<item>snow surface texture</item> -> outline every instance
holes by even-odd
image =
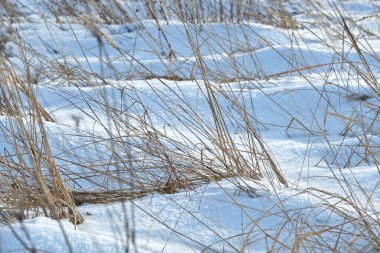
[[[167,59],[167,48],[160,48],[154,41],[163,39],[154,20],[144,20],[142,25],[100,25],[101,29],[126,53],[125,57],[107,42],[101,49],[96,38],[86,27],[74,22],[57,23],[54,17],[41,17],[25,10],[29,18],[12,24],[26,44],[45,59],[35,57],[29,61],[44,70],[65,63],[75,72],[78,68],[101,75],[108,81],[99,92],[99,87],[88,87],[85,80],[75,81],[75,86],[58,78],[62,74],[51,73],[51,81],[42,80],[34,89],[41,104],[56,121],[46,123],[47,134],[58,164],[67,171],[81,173],[87,171],[65,161],[76,160],[82,164],[100,164],[113,154],[106,144],[100,144],[93,140],[106,138],[107,134],[98,122],[107,122],[107,116],[100,100],[105,97],[115,107],[129,107],[120,94],[132,87],[140,93],[132,92],[127,96],[143,101],[145,108],[135,107],[135,115],[142,114],[144,110],[155,111],[154,124],[169,135],[176,135],[165,128],[168,121],[190,139],[197,142],[197,136],[158,104],[161,98],[174,105],[183,106],[185,101],[192,105],[204,122],[211,121],[212,116],[202,91],[201,71],[193,67],[198,63],[187,37],[197,37],[208,78],[217,87],[217,82],[239,77],[243,81],[227,83],[229,92],[239,94],[238,99],[247,101],[247,108],[253,108],[258,122],[257,127],[279,165],[290,187],[272,186],[264,179],[261,188],[254,182],[245,178],[226,179],[201,186],[195,189],[171,194],[153,194],[126,202],[103,204],[85,204],[78,207],[85,219],[84,223],[76,227],[66,220],[57,221],[41,216],[10,225],[0,225],[0,252],[20,252],[35,249],[42,252],[125,252],[125,248],[133,252],[246,252],[291,251],[297,236],[304,235],[306,239],[315,228],[337,227],[326,232],[317,239],[323,241],[317,251],[329,251],[328,246],[344,253],[353,249],[369,250],[367,242],[352,235],[359,229],[326,206],[340,206],[342,211],[356,216],[355,210],[341,202],[337,196],[355,195],[373,219],[378,219],[380,207],[379,172],[372,162],[362,158],[358,138],[350,134],[342,135],[346,125],[343,116],[352,117],[358,111],[368,115],[368,122],[364,121],[362,125],[371,125],[370,144],[379,147],[379,126],[371,122],[372,108],[379,105],[378,98],[368,97],[369,107],[363,108],[358,97],[341,96],[342,87],[329,84],[338,83],[339,75],[326,76],[331,70],[331,62],[351,61],[358,62],[362,60],[355,51],[346,52],[345,59],[340,59],[334,51],[316,38],[323,35],[308,12],[302,13],[302,1],[290,1],[289,10],[295,11],[294,18],[308,27],[294,31],[251,22],[243,25],[212,23],[200,28],[189,24],[191,35],[186,34],[185,26],[179,21],[162,22],[161,26],[176,55],[174,60]],[[353,1],[344,1],[344,7],[364,28],[373,33],[378,32],[377,23],[370,21],[375,12],[370,1]],[[102,190],[96,186],[107,184],[108,189],[129,188],[119,182],[114,182],[102,173],[94,173],[91,181],[78,177],[67,184],[74,190]],[[354,94],[371,94],[370,86],[351,79],[344,88]],[[167,81],[163,84],[157,79],[139,80],[151,76],[170,76],[174,73],[184,81]],[[374,55],[380,54],[380,40],[374,35],[367,40]],[[13,43],[9,42],[6,49],[13,65],[22,64],[14,55],[17,51]],[[379,71],[376,60],[368,54],[364,56],[378,78]],[[113,64],[111,68],[98,59],[102,49]],[[352,189],[338,184],[338,179],[351,181]],[[0,150],[9,149],[9,143],[0,140]],[[325,12],[331,11],[328,1],[321,1]],[[2,127],[10,123],[7,117],[0,116]],[[367,194],[371,195],[373,205],[367,205]],[[221,107],[228,108],[220,93]],[[321,95],[329,97],[329,103],[321,99]],[[238,131],[232,134],[238,139],[242,135]],[[341,228],[352,233],[338,233]],[[313,251],[306,244],[301,249]],[[286,131],[294,118],[298,120]],[[322,128],[329,142],[320,133]],[[288,75],[272,76],[291,71]],[[162,52],[162,59],[158,58],[157,52]],[[242,181],[243,189],[236,187]],[[98,118],[94,119],[94,108]],[[299,44],[294,46],[295,37]],[[321,191],[330,193],[324,196]],[[322,126],[314,122],[323,122]]]

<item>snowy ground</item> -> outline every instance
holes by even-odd
[[[378,153],[369,162],[358,155],[363,153],[359,139],[353,134],[342,135],[347,124],[346,119],[360,113],[368,115],[367,119],[356,126],[358,135],[364,135],[359,127],[371,125],[369,144],[378,150],[380,139],[379,127],[375,108],[379,105],[379,98],[372,95],[370,87],[361,80],[348,79],[343,83],[345,70],[336,65],[333,71],[330,63],[348,60],[358,62],[362,60],[356,52],[336,45],[335,51],[321,42],[319,37],[325,35],[313,21],[312,15],[301,12],[294,17],[308,27],[294,31],[251,22],[243,25],[212,23],[201,28],[189,27],[192,38],[197,38],[208,77],[214,87],[219,88],[218,81],[229,80],[237,76],[246,80],[221,84],[240,101],[245,101],[259,123],[255,125],[270,149],[289,184],[288,188],[263,181],[261,186],[246,178],[227,179],[202,185],[193,190],[182,190],[173,194],[152,194],[130,201],[105,204],[84,204],[78,207],[85,219],[84,223],[76,227],[66,220],[57,221],[44,217],[34,217],[13,225],[0,225],[0,252],[21,252],[28,248],[44,252],[124,252],[126,248],[133,252],[244,252],[293,251],[296,239],[301,236],[305,239],[300,247],[301,251],[370,251],[367,241],[355,236],[362,229],[354,222],[346,222],[345,217],[327,207],[334,206],[352,218],[359,216],[359,212],[340,199],[353,198],[373,220],[379,220],[380,205],[379,170],[374,164]],[[29,20],[12,24],[27,45],[35,50],[29,63],[47,72],[60,64],[70,67],[72,72],[85,70],[104,76],[106,84],[93,77],[92,85],[86,85],[87,79],[69,81],[56,78],[59,74],[52,72],[50,80],[42,79],[34,89],[39,101],[56,121],[46,123],[47,133],[58,164],[66,171],[87,173],[85,169],[66,161],[75,161],[83,165],[99,164],[99,170],[113,169],[100,165],[112,155],[107,142],[93,142],[107,138],[107,133],[100,123],[107,124],[107,115],[101,101],[107,100],[114,107],[121,108],[130,106],[128,98],[143,101],[145,108],[135,106],[132,115],[140,115],[144,109],[155,113],[152,119],[156,127],[171,136],[182,133],[178,141],[186,142],[183,136],[197,144],[202,137],[190,131],[180,119],[173,117],[173,111],[179,115],[188,103],[195,108],[205,124],[210,123],[212,117],[203,92],[202,72],[195,68],[197,60],[189,43],[184,25],[178,21],[162,22],[162,27],[176,54],[176,59],[160,59],[155,52],[168,51],[158,47],[157,40],[162,39],[153,20],[143,20],[144,28],[125,25],[102,25],[101,29],[126,53],[125,58],[107,42],[100,48],[95,37],[82,25],[74,23],[57,24],[55,19],[29,14]],[[353,1],[343,1],[350,15],[374,35],[367,37],[366,46],[372,55],[380,55],[379,25],[368,18],[378,14],[369,1]],[[75,190],[101,190],[106,184],[109,189],[129,187],[119,182],[114,182],[102,173],[95,174],[91,181],[78,177],[67,184]],[[379,62],[369,54],[364,54],[376,78],[380,80]],[[6,45],[11,62],[16,66],[23,64],[15,57],[16,45],[11,42]],[[147,76],[164,76],[174,74],[185,80],[175,81],[152,79],[140,80]],[[369,95],[365,107],[361,101],[347,94]],[[238,182],[256,193],[251,195],[235,186]],[[0,122],[4,128],[10,123],[8,117],[0,116]],[[7,141],[0,141],[0,150],[11,149]],[[162,106],[163,101],[175,105],[170,112]],[[228,109],[229,104],[223,100],[223,93],[218,93],[223,108]],[[98,59],[100,54],[107,55],[108,65]],[[245,134],[236,130],[233,134],[237,139]],[[339,59],[337,51],[345,52],[345,59]],[[168,122],[176,127],[177,131],[168,130]],[[323,1],[325,8],[328,13],[328,1]],[[289,71],[288,75],[270,76]],[[378,224],[369,224],[379,231]],[[287,129],[293,118],[297,120]],[[308,66],[315,66],[310,70],[304,70]],[[340,233],[341,229],[351,233]]]

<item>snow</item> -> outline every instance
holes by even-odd
[[[341,45],[331,48],[317,38],[325,35],[313,21],[313,14],[304,12],[294,17],[308,28],[294,31],[251,22],[241,24],[215,23],[203,26],[202,30],[192,24],[186,26],[175,20],[160,23],[176,55],[175,59],[167,59],[168,47],[155,42],[160,36],[155,23],[150,20],[142,20],[142,25],[100,25],[101,30],[107,34],[126,55],[120,58],[120,52],[104,40],[104,48],[99,48],[97,38],[82,25],[74,21],[59,23],[49,16],[44,20],[38,15],[28,13],[29,20],[11,24],[20,34],[25,44],[35,51],[29,62],[37,68],[48,70],[65,63],[75,73],[85,70],[92,74],[90,79],[66,81],[61,74],[52,71],[50,80],[43,79],[33,87],[39,102],[54,118],[55,122],[45,122],[48,138],[58,165],[69,176],[87,173],[93,175],[90,181],[78,176],[66,184],[74,190],[129,189],[130,185],[117,181],[104,174],[105,169],[114,175],[120,172],[116,166],[103,165],[116,152],[122,153],[122,147],[110,148],[109,135],[103,124],[107,124],[108,117],[104,100],[115,108],[131,108],[130,116],[142,116],[145,110],[152,112],[151,118],[156,128],[182,143],[190,145],[188,152],[200,153],[205,142],[209,141],[200,129],[190,129],[186,123],[194,123],[196,117],[191,118],[184,114],[184,109],[196,108],[194,115],[202,119],[202,126],[212,125],[212,115],[203,92],[205,87],[201,71],[195,68],[197,61],[187,37],[189,36],[199,44],[208,79],[213,87],[235,96],[237,101],[244,101],[258,122],[255,126],[265,141],[290,186],[273,185],[264,178],[260,183],[244,177],[226,179],[170,194],[153,193],[128,201],[103,204],[84,204],[78,207],[86,221],[76,227],[67,220],[58,221],[31,213],[25,221],[0,225],[0,252],[22,252],[32,248],[42,252],[125,252],[125,248],[133,252],[248,252],[291,251],[297,238],[304,236],[311,241],[300,248],[304,251],[329,251],[334,248],[339,252],[368,250],[368,243],[361,237],[354,237],[360,230],[356,222],[347,222],[332,206],[354,218],[360,217],[360,212],[340,199],[352,199],[365,209],[371,220],[379,220],[380,204],[379,171],[373,160],[378,159],[378,153],[368,161],[359,155],[367,152],[353,133],[342,134],[348,123],[346,119],[361,113],[369,118],[355,125],[357,135],[363,135],[362,125],[371,128],[368,142],[377,152],[380,140],[378,121],[372,122],[379,104],[378,98],[371,96],[372,90],[363,80],[353,79],[341,85],[344,61],[362,62],[355,50]],[[341,1],[344,8],[368,30],[378,35],[378,23],[362,18],[375,13],[369,1]],[[375,36],[369,36],[366,42],[368,52],[364,56],[378,81],[380,76],[377,58],[380,53],[380,40]],[[20,66],[16,45],[11,42],[6,46],[13,66]],[[12,144],[8,143],[9,133],[1,131],[0,151],[12,152]],[[175,81],[154,79],[142,80],[147,76],[167,76],[173,73],[187,80]],[[369,95],[366,106],[349,96],[347,92]],[[223,110],[231,112],[231,104],[223,98],[223,92],[216,92]],[[244,146],[244,130],[232,132],[237,144]],[[5,130],[10,123],[9,117],[0,116],[0,126]],[[107,52],[108,66],[99,60],[100,50]],[[130,129],[122,129],[121,138],[134,143],[128,136]],[[237,76],[246,78],[239,82],[219,83]],[[321,1],[327,13],[332,11],[328,1]],[[132,99],[143,101],[143,106],[129,104]],[[310,236],[315,230],[323,231],[329,227],[335,227],[315,236]],[[302,10],[301,1],[292,1],[298,8],[297,13]],[[379,231],[379,224],[370,223],[375,231]],[[123,170],[124,178],[130,177],[128,170]],[[338,52],[346,55],[345,59],[338,58]],[[352,232],[339,234],[340,229]],[[116,133],[116,125],[109,128]],[[87,170],[90,165],[98,170]],[[105,82],[96,76],[103,75]],[[131,124],[138,124],[130,117]]]
[[[65,233],[71,246],[77,252],[85,252],[97,250],[109,252],[121,252],[129,244],[130,248],[136,247],[142,252],[150,252],[164,249],[168,252],[198,252],[208,246],[210,251],[219,251],[233,252],[241,249],[245,244],[256,252],[266,251],[267,246],[274,243],[272,238],[276,237],[279,227],[274,227],[273,224],[284,225],[284,231],[281,235],[281,239],[293,240],[295,225],[303,219],[307,219],[309,223],[321,225],[338,223],[339,217],[335,217],[321,207],[319,203],[306,196],[294,197],[294,192],[281,190],[277,193],[280,197],[287,200],[279,207],[276,196],[267,192],[258,192],[259,197],[250,197],[245,192],[240,192],[229,182],[223,181],[217,184],[211,184],[191,192],[182,192],[172,195],[153,195],[127,203],[116,203],[104,205],[85,205],[80,207],[80,211],[85,215],[86,222],[76,228],[67,221],[58,222],[47,218],[34,218],[23,223],[24,228],[20,228],[20,224],[14,226],[18,234],[25,237],[25,232],[32,238],[24,240],[27,245],[33,246],[42,251],[68,251],[69,246],[61,243]],[[11,243],[3,243],[3,251],[12,251],[22,248],[21,244],[16,242],[10,229],[4,228],[0,237]],[[126,236],[124,227],[128,224],[135,233],[136,243],[132,245],[131,239]],[[285,207],[293,221],[289,222],[287,217],[280,211]],[[287,250],[279,245],[273,245],[275,250]],[[270,215],[265,216],[266,210],[270,210]],[[325,235],[326,239],[334,235]],[[221,191],[221,185],[226,192]],[[179,232],[174,234],[171,230]],[[132,214],[134,218],[132,224]]]

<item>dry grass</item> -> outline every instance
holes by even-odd
[[[211,22],[232,23],[242,23],[245,32],[256,34],[242,21],[253,20],[279,27],[294,29],[298,26],[286,11],[281,1],[270,1],[270,7],[265,11],[253,1],[231,1],[228,5],[221,1],[206,5],[206,1],[177,1],[171,5],[164,1],[136,1],[136,5],[146,8],[139,13],[114,0],[108,6],[99,1],[72,2],[68,1],[52,2],[48,4],[57,21],[63,23],[78,22],[87,28],[97,39],[99,50],[99,61],[112,68],[112,62],[102,53],[106,43],[111,46],[129,66],[131,72],[144,81],[155,98],[142,100],[143,93],[132,85],[119,89],[119,96],[129,102],[127,108],[111,103],[105,87],[113,84],[106,81],[103,65],[100,76],[83,68],[50,62],[50,71],[79,90],[84,85],[96,88],[95,98],[82,93],[82,101],[88,105],[95,122],[108,134],[93,141],[108,151],[106,159],[82,163],[75,160],[64,161],[71,165],[81,166],[84,175],[69,174],[60,167],[50,147],[44,124],[54,120],[40,105],[33,91],[33,83],[25,45],[17,41],[24,65],[23,75],[8,64],[5,57],[1,56],[1,114],[7,117],[7,126],[0,126],[4,136],[9,136],[6,142],[13,148],[3,153],[0,158],[2,203],[10,208],[40,211],[56,219],[69,218],[76,224],[82,223],[83,219],[75,206],[84,203],[100,203],[132,199],[154,192],[170,194],[182,189],[193,189],[202,184],[227,179],[251,195],[253,190],[247,184],[235,182],[234,178],[246,178],[259,183],[263,178],[271,183],[274,193],[277,186],[297,188],[303,194],[309,194],[319,198],[322,206],[344,219],[340,225],[316,227],[285,209],[281,200],[258,219],[252,219],[241,205],[242,213],[250,219],[250,225],[241,237],[246,239],[241,248],[237,248],[225,238],[221,238],[232,250],[244,252],[257,238],[256,233],[270,239],[267,251],[340,251],[337,247],[340,235],[352,233],[352,241],[347,243],[352,251],[367,251],[380,249],[379,215],[369,192],[357,182],[355,186],[342,172],[356,164],[350,160],[360,156],[360,163],[368,163],[379,168],[377,147],[372,141],[378,122],[379,107],[374,103],[368,102],[368,98],[378,98],[380,88],[372,66],[367,62],[368,54],[377,59],[376,53],[364,49],[352,29],[354,22],[339,8],[335,6],[336,15],[316,19],[327,38],[321,38],[321,43],[327,46],[341,58],[341,62],[303,66],[291,56],[283,55],[293,68],[285,72],[262,76],[266,80],[288,75],[299,75],[316,90],[313,82],[305,73],[324,66],[340,66],[347,75],[336,79],[338,83],[332,84],[346,90],[338,95],[343,98],[356,98],[363,107],[371,108],[374,116],[370,117],[358,110],[352,117],[341,115],[325,94],[321,93],[321,98],[329,107],[324,118],[332,117],[340,119],[346,126],[342,135],[353,135],[359,143],[342,166],[337,162],[341,157],[325,131],[323,122],[319,122],[316,116],[313,126],[307,126],[302,120],[291,114],[288,126],[284,126],[284,132],[297,125],[311,135],[319,135],[330,147],[326,155],[333,154],[333,162],[326,161],[335,177],[337,187],[350,194],[346,196],[312,188],[301,189],[289,184],[256,127],[261,124],[250,107],[252,103],[246,101],[229,86],[229,82],[245,82],[265,93],[260,87],[260,75],[265,72],[256,60],[255,73],[248,77],[232,52],[229,56],[229,71],[235,74],[228,77],[215,59],[216,68],[210,69],[203,56],[196,35]],[[100,28],[101,24],[141,23],[144,15],[154,20],[163,41],[153,40],[156,35],[150,34],[157,59],[161,60],[167,74],[156,74],[131,54],[121,48]],[[185,36],[195,58],[192,68],[198,71],[200,78],[174,73],[166,63],[176,60],[177,56],[162,26],[161,20],[177,19],[183,24]],[[126,191],[109,190],[107,185],[102,185],[104,192],[82,191],[70,192],[61,175],[80,177],[91,182],[91,175],[104,176],[129,189]],[[196,83],[211,115],[211,120],[201,118],[196,108],[188,101],[180,81],[191,80]],[[273,236],[260,227],[260,221],[268,217],[273,208],[281,208],[284,221],[279,226],[277,235]],[[358,80],[371,88],[371,96],[357,98],[353,92],[344,89],[345,83],[352,79]],[[345,52],[335,43],[329,43],[336,40],[349,47],[359,55],[360,62],[354,62],[346,57]],[[294,229],[294,241],[282,240],[281,235],[287,225]],[[326,242],[325,234],[336,235],[335,247]],[[368,243],[365,248],[357,249],[354,243],[360,239]],[[341,30],[335,32],[325,20],[334,21]],[[155,125],[153,118],[159,118],[165,126],[165,130]],[[321,78],[328,83],[330,79],[330,73],[321,73]],[[356,233],[346,230],[346,224],[354,225]],[[52,80],[50,73],[42,71],[41,77]],[[153,111],[145,103],[153,103],[159,110]],[[211,49],[219,50],[213,42],[206,45]],[[277,50],[265,38],[261,38],[270,48]],[[361,200],[358,191],[366,196],[366,204]],[[155,79],[160,84],[159,88],[152,84],[151,79]],[[214,245],[202,245],[206,252]],[[194,241],[172,228],[173,232]],[[233,195],[229,195],[231,202],[237,203]],[[230,53],[233,48],[223,48]],[[188,133],[196,137],[190,140]],[[83,16],[77,12],[83,9]],[[71,150],[73,157],[76,150]]]
[[[24,83],[2,58],[0,63],[3,67],[0,74],[2,82],[0,89],[1,93],[1,97],[7,118],[7,125],[2,127],[1,131],[5,139],[4,142],[9,143],[14,151],[6,151],[4,156],[0,157],[0,163],[2,167],[1,174],[1,191],[7,194],[6,203],[24,210],[31,206],[42,208],[45,214],[57,219],[70,217],[73,223],[78,224],[82,223],[83,219],[77,210],[69,191],[64,184],[54,158],[52,154],[44,126],[44,121],[50,121],[51,117],[40,105],[37,100],[30,83]]]

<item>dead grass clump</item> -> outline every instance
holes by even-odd
[[[45,119],[50,119],[50,117],[38,102],[32,86],[25,84],[3,60],[0,74],[2,82],[0,88],[2,101],[4,107],[8,111],[6,119],[2,121],[1,131],[5,153],[0,157],[1,173],[0,171],[1,190],[6,199],[2,198],[2,202],[23,210],[31,206],[41,208],[47,215],[56,219],[69,218],[73,223],[78,224],[82,223],[83,219],[77,210],[73,200],[69,191],[64,184],[55,160],[51,151],[48,138],[44,126]]]

